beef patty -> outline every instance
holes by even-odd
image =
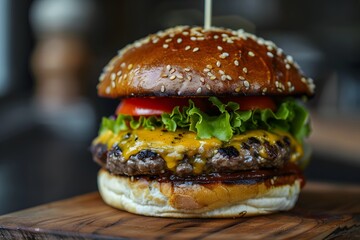
[[[204,167],[202,173],[225,172],[235,172],[245,170],[253,170],[271,168],[281,168],[290,158],[292,149],[291,148],[289,139],[285,136],[281,141],[277,141],[274,145],[267,141],[261,142],[254,137],[250,137],[237,148],[233,146],[227,146],[217,149],[211,157],[207,159]],[[114,174],[133,176],[140,175],[158,175],[170,171],[167,167],[165,160],[156,152],[146,149],[139,152],[133,155],[127,160],[123,157],[121,149],[116,145],[108,151],[106,145],[100,144],[96,144],[91,147],[91,151],[93,155],[94,160]],[[195,175],[194,170],[194,162],[198,159],[189,159],[185,156],[183,160],[179,161],[173,173],[180,176]]]

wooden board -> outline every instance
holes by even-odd
[[[6,238],[16,239],[23,238],[50,239],[63,238],[70,239],[74,238],[95,239],[129,238],[154,239],[275,239],[291,238],[296,239],[360,239],[360,186],[344,186],[314,183],[309,183],[303,191],[297,205],[292,211],[257,217],[230,219],[177,219],[144,217],[116,210],[104,204],[97,193],[92,193],[52,203],[5,215],[0,217],[0,239]]]

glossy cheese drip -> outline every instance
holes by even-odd
[[[108,130],[104,132],[94,140],[93,144],[101,143],[107,145],[109,149],[116,144],[121,148],[123,156],[127,160],[131,156],[136,154],[140,151],[146,149],[151,150],[159,154],[166,162],[169,169],[174,171],[178,164],[185,156],[193,162],[194,173],[201,173],[202,170],[206,163],[206,159],[214,155],[217,150],[221,147],[226,147],[233,146],[239,150],[243,142],[247,141],[251,136],[261,141],[267,141],[271,144],[274,144],[286,135],[290,140],[293,151],[290,161],[295,162],[299,160],[302,155],[302,146],[293,138],[289,134],[282,132],[271,133],[263,130],[257,130],[249,131],[243,134],[236,135],[228,142],[222,142],[216,138],[206,139],[197,139],[195,133],[187,131],[180,131],[170,132],[157,129],[154,130],[138,129],[136,130],[123,131],[116,134]],[[261,150],[260,155],[266,159],[267,153]]]

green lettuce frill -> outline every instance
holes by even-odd
[[[127,115],[118,115],[116,119],[107,118],[103,117],[99,133],[109,129],[115,133],[130,129],[146,128],[151,130],[157,127],[161,127],[170,131],[174,131],[177,129],[187,129],[196,133],[199,139],[207,139],[215,137],[222,141],[229,141],[234,134],[240,134],[249,130],[262,129],[270,131],[282,130],[288,132],[300,142],[310,133],[310,126],[308,120],[308,111],[301,105],[293,99],[287,99],[280,104],[275,112],[270,109],[262,109],[242,111],[238,103],[233,102],[223,103],[216,97],[210,97],[209,100],[218,110],[218,114],[211,116],[203,112],[195,105],[193,101],[189,100],[189,106],[180,108],[176,107],[169,113],[164,113],[160,116],[142,116],[137,118]]]

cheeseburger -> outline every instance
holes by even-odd
[[[259,215],[290,209],[294,206],[304,182],[301,170],[304,164],[303,141],[310,131],[307,111],[297,99],[313,96],[314,85],[311,79],[305,77],[291,56],[286,55],[274,43],[245,32],[219,28],[204,29],[200,27],[183,26],[168,29],[149,36],[124,47],[106,66],[98,84],[98,95],[121,100],[114,116],[103,118],[98,137],[94,139],[91,148],[94,160],[101,166],[98,176],[99,191],[104,201],[111,206],[141,215],[183,218],[188,217],[217,218]]]

